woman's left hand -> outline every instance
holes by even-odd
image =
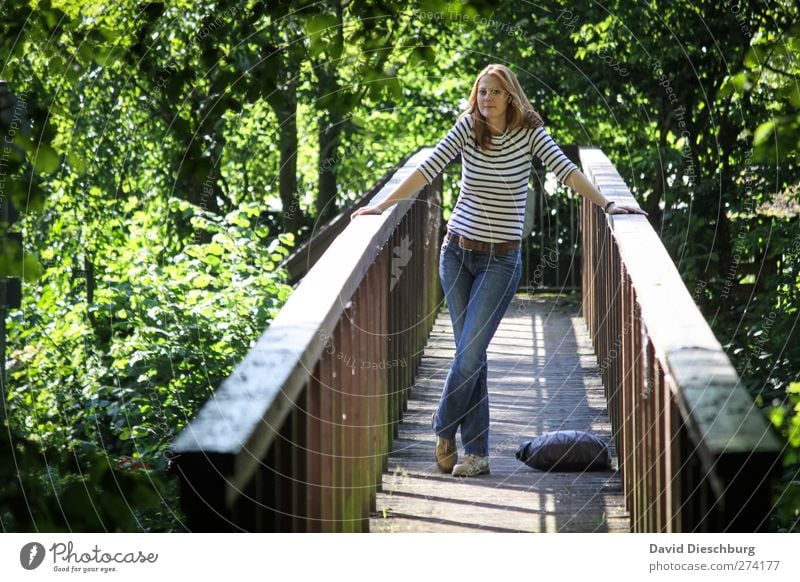
[[[610,205],[607,214],[615,215],[622,214],[637,214],[647,216],[646,212],[640,208],[630,205],[618,204],[614,203]]]

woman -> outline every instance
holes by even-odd
[[[563,153],[544,129],[542,119],[533,109],[514,73],[504,65],[492,64],[480,72],[472,88],[467,109],[431,154],[381,204],[356,210],[352,216],[379,214],[400,200],[408,198],[434,179],[457,154],[462,154],[462,175],[461,190],[447,227],[448,231],[440,255],[440,276],[455,335],[456,351],[432,424],[436,435],[435,458],[438,468],[455,476],[473,476],[489,473],[488,433],[489,417],[486,350],[517,288],[521,275],[521,240],[532,160],[535,155],[566,185],[605,209],[608,214],[645,213],[638,208],[617,204],[606,199]],[[455,437],[460,427],[465,457],[459,464]]]

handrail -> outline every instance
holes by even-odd
[[[766,531],[771,499],[771,483],[775,470],[780,467],[781,445],[766,419],[756,408],[719,343],[694,302],[659,237],[644,216],[625,215],[607,216],[597,207],[584,200],[581,223],[583,240],[583,312],[594,341],[609,404],[633,532],[717,531]],[[582,148],[580,154],[585,173],[613,201],[637,204],[618,172],[600,149]]]
[[[250,352],[174,442],[174,467],[180,478],[184,511],[191,531],[365,531],[396,428],[441,300],[437,282],[441,215],[441,182],[440,178],[412,199],[397,204],[381,215],[364,217],[350,223],[308,272]],[[375,196],[372,203],[382,200],[431,150],[423,149],[401,167]]]
[[[280,267],[287,271],[289,285],[295,285],[303,277],[322,255],[332,242],[346,227],[350,221],[350,215],[354,210],[368,205],[373,198],[382,190],[392,177],[393,171],[384,176],[370,189],[350,204],[326,223],[315,225],[313,235],[298,245],[288,257],[281,261]],[[401,167],[405,165],[410,155],[397,164]]]

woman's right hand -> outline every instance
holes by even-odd
[[[368,206],[360,208],[354,211],[351,215],[351,220],[357,216],[368,215],[380,215],[383,211],[380,207],[376,205],[377,206]]]
[[[636,206],[623,204],[610,203],[610,207],[606,210],[606,214],[614,215],[627,214],[637,214],[641,215],[648,216],[647,212],[640,208]]]

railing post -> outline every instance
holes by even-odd
[[[321,397],[321,362],[317,362],[316,366],[305,391],[307,416],[306,427],[307,440],[306,447],[306,472],[307,486],[306,490],[307,524],[306,532],[315,533],[322,532],[322,500],[323,496],[322,483],[322,462]]]
[[[198,532],[229,532],[236,531],[231,510],[226,501],[226,490],[229,476],[233,473],[233,456],[223,454],[196,454],[182,453],[174,458],[177,473],[180,478],[182,509],[192,530]]]

